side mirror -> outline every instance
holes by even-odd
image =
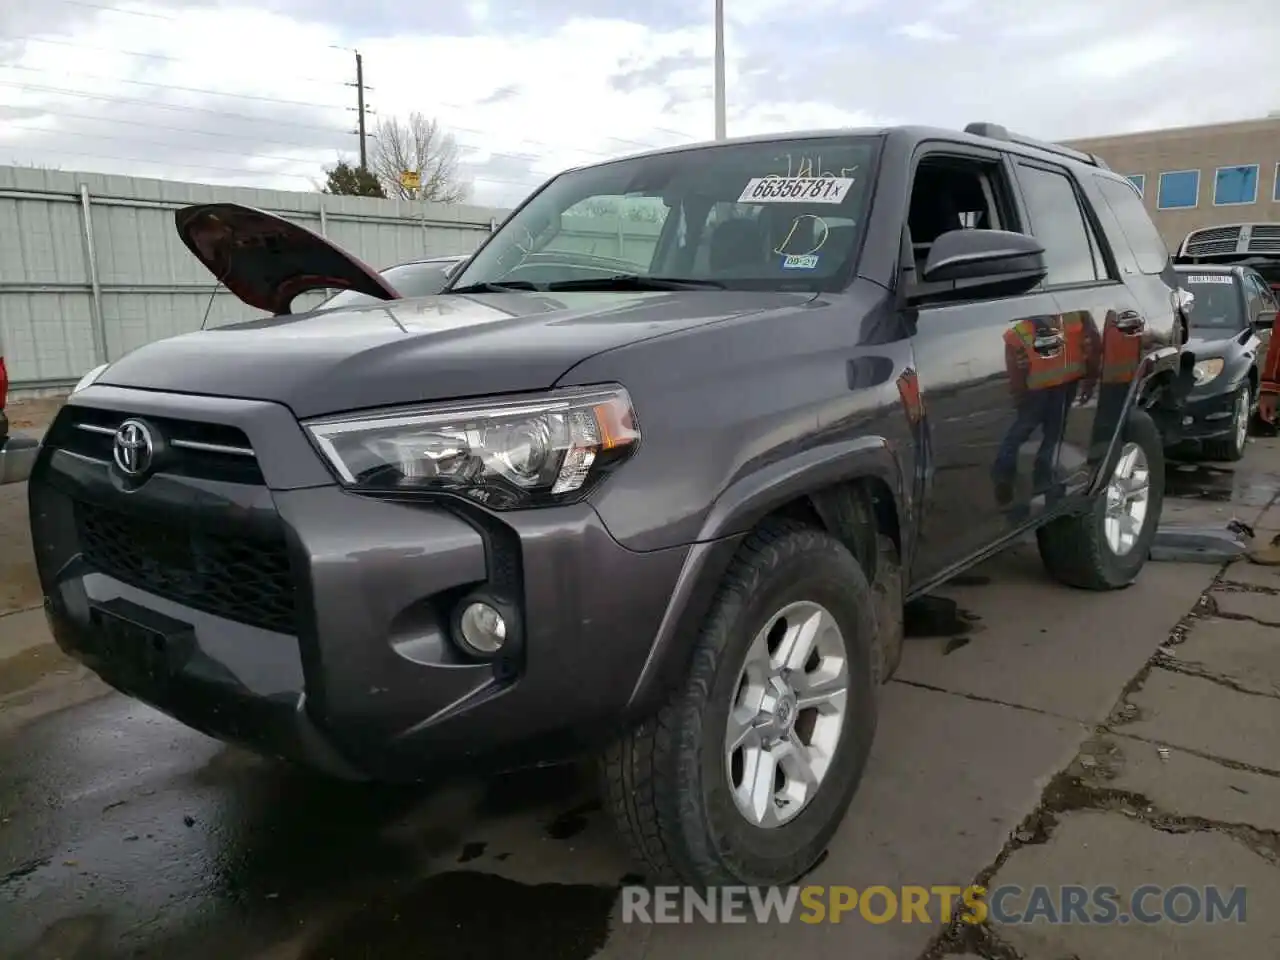
[[[955,283],[967,289],[974,287],[1000,286],[1026,280],[1028,290],[1048,273],[1044,258],[1045,247],[1031,235],[999,230],[961,229],[943,233],[933,243],[924,267],[922,279],[926,284]]]
[[[1256,333],[1270,332],[1273,328],[1277,315],[1277,311],[1261,311],[1254,322],[1253,326]]]

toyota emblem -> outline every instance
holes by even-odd
[[[144,422],[131,418],[120,425],[114,436],[113,453],[114,462],[125,475],[136,478],[145,474],[151,467],[155,452],[155,443],[150,429]]]

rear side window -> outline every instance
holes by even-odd
[[[1116,219],[1136,259],[1140,271],[1148,275],[1162,273],[1169,261],[1169,252],[1166,244],[1151,220],[1139,196],[1129,185],[1103,177],[1095,177],[1098,188]]]
[[[1042,168],[1018,164],[1017,173],[1030,221],[1030,231],[1044,246],[1048,273],[1044,282],[1050,286],[1095,282],[1107,278],[1105,266],[1099,254],[1097,243],[1081,209],[1074,186],[1067,175]]]

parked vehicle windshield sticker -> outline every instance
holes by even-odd
[[[1187,284],[1233,284],[1234,278],[1230,275],[1195,275],[1187,277]]]
[[[854,177],[788,177],[770,176],[750,179],[738,199],[739,203],[753,202],[758,203],[820,203],[841,204],[854,182]]]
[[[816,269],[820,258],[816,255],[809,254],[807,255],[789,255],[783,258],[783,269]]]

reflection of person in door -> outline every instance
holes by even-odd
[[[1080,311],[1058,316],[1041,316],[1018,321],[1004,334],[1006,366],[1016,410],[1015,420],[1000,445],[992,471],[997,501],[1004,507],[1013,501],[1019,450],[1039,428],[1042,436],[1033,466],[1033,494],[1044,492],[1049,500],[1061,493],[1055,469],[1069,410],[1079,394],[1086,401],[1092,393],[1097,379],[1098,335],[1089,313]]]
[[[1103,359],[1102,374],[1090,453],[1091,460],[1095,461],[1105,457],[1111,439],[1114,435],[1124,412],[1131,384],[1137,373],[1148,339],[1145,335],[1145,324],[1139,319],[1133,318],[1122,323],[1115,310],[1108,311],[1105,319],[1102,345]]]
[[[1258,412],[1260,418],[1269,424],[1276,424],[1278,402],[1280,398],[1280,315],[1276,316],[1260,378],[1260,390]]]

